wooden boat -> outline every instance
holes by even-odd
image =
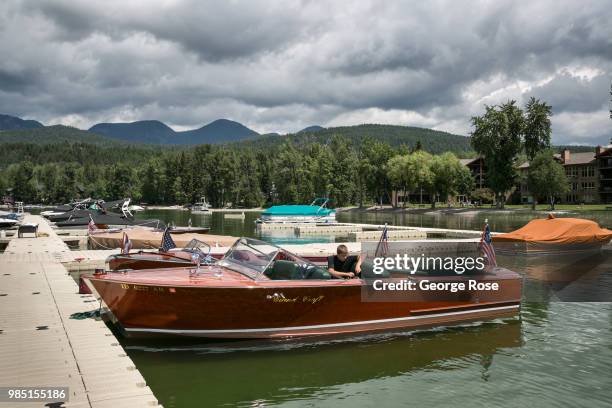
[[[366,279],[331,279],[327,271],[274,245],[241,237],[222,259],[213,264],[194,268],[160,269],[86,275],[84,279],[92,291],[105,303],[126,336],[188,336],[218,338],[279,338],[405,329],[456,324],[487,319],[511,316],[519,311],[521,296],[521,278],[515,273],[502,268],[486,270],[476,278],[481,282],[496,283],[501,287],[498,291],[470,290],[453,293],[426,292],[421,290],[407,292],[407,298],[400,301],[365,301],[361,296],[369,287]],[[453,274],[453,276],[421,275],[409,276],[416,282],[464,282],[477,277]]]
[[[88,236],[88,243],[90,248],[95,249],[104,249],[121,248],[122,246],[124,231],[128,236],[134,249],[159,249],[162,239],[163,231],[155,229],[139,228],[134,228],[117,231],[107,232],[98,232]],[[206,243],[212,247],[229,247],[239,238],[230,236],[217,235],[180,231],[179,234],[170,229],[171,236],[177,247],[185,247],[193,239]]]
[[[594,221],[576,218],[557,218],[550,214],[547,219],[534,219],[520,229],[509,233],[497,235],[492,237],[497,252],[504,254],[534,255],[559,254],[600,251],[604,245],[608,244],[612,239],[612,231],[601,227]]]
[[[215,260],[222,259],[228,248],[217,248],[211,249],[210,245],[197,239],[193,239],[183,248],[179,248],[168,251],[137,251],[124,254],[113,254],[106,258],[106,271],[135,270],[155,269],[185,267],[197,267],[197,262],[192,255],[197,254],[199,259],[203,260],[209,257]],[[318,265],[327,265],[327,256],[321,255],[309,255],[302,258]]]
[[[325,208],[329,200],[324,198],[317,198],[309,205],[283,205],[273,206],[265,210],[257,221],[259,223],[336,223],[336,213],[334,209]]]

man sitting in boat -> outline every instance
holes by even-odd
[[[341,244],[337,248],[337,255],[328,257],[328,270],[331,275],[336,278],[352,278],[361,273],[361,258],[354,255],[350,255],[346,245]]]

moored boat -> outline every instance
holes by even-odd
[[[612,240],[612,231],[601,227],[594,221],[576,218],[557,218],[550,214],[547,219],[538,219],[532,220],[520,229],[508,233],[492,236],[496,251],[505,254],[521,254],[525,255],[534,254],[540,255],[585,252],[595,252],[599,251]]]
[[[90,248],[95,249],[101,249],[122,248],[124,233],[128,235],[134,249],[158,249],[161,245],[164,230],[148,228],[131,228],[125,230],[105,232],[101,231],[89,235],[88,240]],[[169,231],[176,246],[181,248],[186,246],[194,239],[205,243],[213,247],[229,247],[238,239],[237,237],[187,232],[182,231],[176,234],[171,228]]]
[[[18,224],[19,222],[19,220],[17,219],[0,217],[0,228],[3,228],[12,227]]]
[[[198,257],[201,261],[209,257],[213,259],[222,259],[228,248],[211,248],[208,244],[197,239],[193,239],[183,248],[177,248],[166,251],[161,250],[155,251],[135,251],[110,255],[106,260],[106,271],[135,270],[156,269],[186,267],[196,267]],[[320,265],[327,265],[327,256],[323,255],[308,255],[302,257],[310,262]],[[194,254],[199,256],[194,260]]]
[[[210,212],[210,206],[205,197],[201,197],[200,201],[191,206],[190,211],[194,214],[209,214]]]
[[[265,210],[257,221],[263,223],[332,223],[336,222],[336,211],[327,207],[329,200],[324,198],[317,198],[309,205],[283,205],[273,206]]]
[[[192,268],[159,269],[116,273],[101,273],[84,276],[85,280],[94,293],[102,299],[126,336],[188,336],[218,338],[278,338],[418,328],[454,324],[515,315],[520,308],[521,290],[521,277],[503,268],[491,268],[479,273],[477,279],[482,282],[499,284],[499,291],[469,289],[437,296],[435,292],[416,290],[400,301],[364,301],[363,292],[367,285],[367,279],[333,280],[327,271],[274,245],[241,237],[222,259],[213,264]],[[477,276],[458,275],[447,276],[417,274],[409,277],[416,282],[465,282]],[[362,273],[366,279],[368,273],[365,268]]]

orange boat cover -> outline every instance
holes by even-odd
[[[538,243],[561,244],[595,243],[599,242],[603,244],[609,242],[612,238],[612,231],[607,229],[601,228],[596,222],[588,220],[576,218],[558,218],[550,217],[547,219],[536,219],[531,221],[521,228],[509,233],[497,235],[492,237],[493,242],[517,242]]]

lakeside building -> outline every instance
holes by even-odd
[[[563,166],[569,183],[569,191],[565,194],[557,197],[559,203],[566,204],[587,204],[612,203],[612,145],[606,146],[597,146],[593,152],[583,152],[573,153],[566,149],[553,157]],[[525,204],[532,203],[533,197],[527,186],[527,174],[530,164],[526,162],[519,166],[519,171],[521,175],[520,188],[520,201]]]
[[[612,138],[611,144],[606,146],[598,146],[591,152],[571,152],[567,149],[553,156],[563,166],[570,185],[567,194],[557,196],[558,203],[567,204],[607,204],[612,203]],[[475,181],[475,190],[487,188],[487,170],[482,156],[472,159],[460,159],[461,163],[469,169]],[[533,197],[527,186],[527,174],[529,167],[529,162],[525,162],[518,166],[520,181],[512,196],[515,202],[526,204],[532,203]],[[408,193],[397,191],[391,191],[391,204],[400,208],[405,203],[430,203],[429,195],[418,190]],[[463,203],[467,198],[460,196],[454,198]]]
[[[474,179],[475,183],[475,189],[481,189],[487,187],[486,180],[486,173],[487,171],[483,157],[478,157],[471,159],[460,159],[460,162],[469,169]]]
[[[598,189],[601,203],[612,203],[612,144],[606,147],[598,146],[596,153],[597,165],[599,176],[599,187]]]

